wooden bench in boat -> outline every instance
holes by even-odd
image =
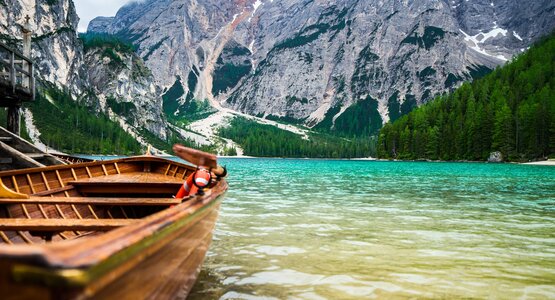
[[[127,173],[81,179],[67,183],[75,187],[81,192],[87,194],[111,193],[132,194],[173,194],[177,192],[183,183],[183,179],[168,176],[156,173],[134,172],[136,173]]]
[[[0,219],[0,231],[49,231],[53,232],[74,231],[105,231],[124,226],[127,226],[135,223],[139,220],[133,219],[24,219],[6,218],[4,219]]]
[[[28,199],[18,199],[0,198],[0,204],[75,204],[98,205],[142,206],[167,206],[180,204],[183,200],[183,198],[119,198],[97,197],[31,197]]]

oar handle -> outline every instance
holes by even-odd
[[[179,144],[174,144],[173,149],[174,153],[179,157],[195,165],[205,167],[211,170],[215,175],[220,176],[225,176],[226,171],[224,167],[218,165],[216,155],[205,152],[187,147]]]

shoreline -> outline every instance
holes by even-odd
[[[539,161],[531,162],[521,163],[524,165],[533,165],[550,166],[555,166],[555,160],[552,159],[550,160]]]
[[[543,160],[544,161],[522,162],[499,162],[477,161],[454,161],[432,160],[410,160],[388,159],[382,159],[370,157],[362,158],[306,158],[284,157],[267,157],[245,156],[217,156],[218,158],[229,159],[282,159],[305,160],[333,160],[356,161],[365,161],[388,162],[422,162],[445,163],[484,163],[517,164],[528,165],[551,166],[555,166],[555,159]],[[110,158],[125,157],[128,155],[101,155],[79,154],[71,154],[72,156],[83,157],[103,157]],[[158,155],[164,157],[175,157],[172,155]]]

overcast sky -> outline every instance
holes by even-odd
[[[131,0],[74,0],[78,16],[79,16],[80,20],[78,27],[78,32],[85,32],[90,21],[98,16],[114,16],[120,7]]]

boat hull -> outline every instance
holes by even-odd
[[[193,286],[201,269],[203,261],[211,243],[212,235],[218,215],[220,203],[218,202],[196,216],[189,222],[180,228],[142,249],[141,252],[85,286],[76,288],[45,285],[43,281],[34,284],[32,277],[17,278],[10,270],[14,270],[14,264],[8,260],[0,259],[0,293],[4,299],[167,299],[186,298]]]
[[[92,296],[96,299],[168,299],[185,298],[192,288],[201,269],[203,261],[211,243],[213,231],[218,214],[218,206],[208,212],[204,217],[190,227],[178,233],[176,238],[170,237],[165,241],[166,245],[120,277],[97,292],[87,290],[87,296]]]

